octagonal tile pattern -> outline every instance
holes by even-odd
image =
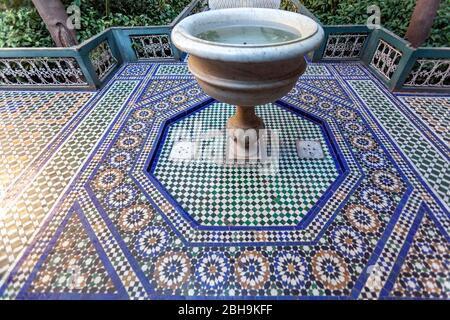
[[[324,195],[332,186],[336,187],[344,178],[337,179],[340,174],[345,175],[343,161],[335,151],[337,147],[328,129],[321,120],[305,113],[301,114],[291,108],[273,104],[258,107],[258,113],[264,119],[267,129],[276,134],[280,142],[278,159],[273,170],[264,170],[264,166],[261,162],[243,164],[227,162],[225,158],[226,148],[226,121],[234,113],[234,108],[230,105],[213,102],[179,119],[176,117],[168,120],[163,129],[162,139],[149,166],[149,173],[154,182],[167,192],[173,203],[180,206],[181,213],[198,225],[204,227],[220,227],[230,229],[237,227],[290,227],[297,226],[313,207],[326,202]],[[180,140],[197,141],[198,157],[191,161],[181,161],[169,159],[174,144]],[[323,159],[299,159],[296,149],[296,139],[317,141],[322,145],[326,155]],[[220,155],[221,160],[209,159],[210,149]]]
[[[437,135],[425,134],[421,140],[409,141],[407,137],[417,137],[430,128],[408,116],[403,118],[404,104],[388,92],[359,64],[310,64],[307,73],[292,91],[273,106],[278,112],[294,112],[298,119],[318,119],[327,148],[335,162],[340,160],[341,171],[319,200],[298,220],[269,226],[232,226],[202,225],[185,215],[172,195],[154,181],[148,171],[153,161],[164,154],[165,129],[172,119],[188,119],[194,110],[213,108],[215,103],[200,90],[184,63],[126,64],[96,97],[93,109],[54,158],[62,159],[68,148],[83,148],[83,161],[76,166],[68,160],[58,162],[61,182],[67,176],[66,187],[46,186],[51,190],[43,200],[39,193],[17,201],[16,207],[38,206],[49,208],[45,219],[31,214],[32,223],[22,229],[37,234],[20,255],[8,257],[8,261],[18,261],[0,270],[5,274],[0,285],[1,298],[72,299],[130,299],[216,298],[339,299],[448,298],[448,249],[450,224],[444,188],[435,188],[433,175],[422,174],[423,168],[415,163],[424,153],[440,160],[429,164],[441,180],[446,180],[445,161],[437,151],[445,147]],[[2,233],[2,252],[7,252],[14,244],[8,233]],[[0,216],[0,228],[10,225],[15,213],[8,208],[7,220]],[[45,168],[37,173],[36,185],[53,172]],[[404,144],[421,142],[419,150],[406,148]],[[68,172],[68,163],[79,169]],[[381,109],[375,101],[383,101]]]

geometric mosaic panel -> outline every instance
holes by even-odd
[[[425,97],[405,96],[398,98],[401,100],[410,108],[413,113],[433,129],[439,137],[449,145],[450,145],[450,98],[446,97]]]
[[[115,275],[111,270],[109,265],[105,267],[105,263],[110,264],[104,257],[104,253],[102,248],[98,246],[98,240],[92,235],[90,227],[81,214],[78,207],[72,213],[67,222],[63,227],[60,238],[56,240],[55,244],[46,254],[46,258],[41,264],[40,270],[35,276],[27,290],[23,290],[22,297],[29,298],[46,294],[50,298],[55,297],[80,298],[84,299],[98,296],[104,298],[113,297],[118,294],[116,285],[112,279]]]
[[[406,256],[401,264],[402,266],[392,289],[391,297],[414,298],[450,298],[450,245],[449,238],[442,235],[442,231],[438,229],[432,219],[426,214],[423,218],[413,238],[409,248]]]
[[[220,127],[233,111],[232,107],[212,101],[199,87],[184,63],[161,63],[135,63],[126,65],[92,99],[84,120],[72,123],[69,132],[65,127],[58,130],[64,135],[62,145],[32,177],[31,183],[19,176],[20,193],[8,203],[6,214],[0,216],[0,277],[0,298],[70,299],[85,298],[177,299],[230,298],[255,299],[356,299],[425,298],[448,299],[450,213],[441,200],[446,200],[449,180],[445,138],[445,114],[430,105],[449,99],[445,96],[423,98],[409,94],[407,101],[416,105],[408,109],[395,95],[383,89],[362,64],[311,64],[295,88],[278,102],[256,108],[268,125],[279,125],[292,137],[293,157],[298,134],[301,140],[319,139],[325,155],[323,168],[315,167],[310,172],[309,186],[279,187],[276,191],[293,198],[303,195],[315,200],[320,192],[326,201],[318,201],[312,208],[296,206],[303,214],[290,213],[279,219],[271,208],[264,213],[271,225],[261,226],[264,219],[242,222],[243,212],[232,202],[235,226],[221,226],[214,219],[216,212],[208,212],[205,205],[196,205],[208,192],[225,197],[231,191],[220,188],[229,184],[214,180],[200,170],[184,170],[165,158],[173,140],[170,129],[179,126],[188,129],[194,122],[204,127]],[[285,167],[293,170],[282,176],[299,182],[312,167],[300,167],[297,162]],[[246,204],[254,208],[272,203],[271,192],[264,199],[259,185],[251,190],[256,199]],[[325,183],[314,183],[336,175],[329,169],[337,160],[343,169],[328,192]],[[152,159],[156,159],[157,176],[166,178],[163,189],[148,171]],[[187,189],[194,178],[207,186],[188,195]],[[210,176],[235,177],[237,172],[215,169]],[[246,181],[252,185],[258,179],[237,179],[238,188]],[[44,127],[53,119],[42,117]],[[420,114],[419,110],[427,110],[431,116]],[[63,97],[70,92],[57,92]]]
[[[6,271],[22,252],[24,248],[30,244],[32,238],[42,225],[44,219],[60,198],[70,182],[79,171],[88,156],[95,146],[102,138],[103,133],[113,120],[137,85],[137,81],[122,81],[118,80],[107,86],[94,97],[95,104],[86,110],[78,120],[71,125],[70,129],[63,130],[63,134],[53,148],[49,149],[50,153],[31,170],[15,183],[14,188],[0,204],[0,229],[2,233],[0,240],[0,276]]]
[[[170,125],[167,137],[156,164],[153,174],[181,206],[201,226],[254,226],[296,226],[318,201],[339,175],[338,168],[327,144],[328,138],[320,125],[273,104],[257,107],[257,113],[265,122],[265,127],[276,132],[281,142],[279,167],[275,173],[266,176],[258,165],[236,165],[218,164],[205,158],[184,162],[170,160],[169,156],[176,139],[187,139],[200,142],[199,152],[205,155],[209,148],[222,153],[226,152],[225,132],[214,141],[201,140],[208,133],[225,128],[227,119],[234,114],[234,107],[226,104],[214,103],[208,107]],[[307,160],[299,160],[295,143],[297,139],[318,141],[326,151],[326,155],[323,159]],[[184,132],[184,136],[178,135]]]
[[[436,147],[424,137],[424,133],[416,130],[413,122],[403,115],[394,102],[381,93],[381,89],[376,86],[373,81],[367,80],[350,80],[349,83],[365,104],[377,117],[387,129],[389,133],[404,152],[415,165],[420,172],[422,176],[438,194],[445,203],[450,204],[450,168],[449,163],[450,155],[441,153]]]
[[[0,148],[2,156],[0,158],[0,189],[6,190],[9,185],[34,158],[39,155],[47,145],[59,132],[86,104],[94,93],[84,92],[20,92],[0,91],[0,118],[1,122],[0,131]]]
[[[309,79],[307,80],[300,80],[299,82],[305,85],[307,85],[313,88],[322,90],[328,94],[330,94],[342,99],[347,100],[348,100],[348,96],[345,93],[340,87],[336,80],[328,79]]]

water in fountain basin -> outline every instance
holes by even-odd
[[[221,27],[198,34],[197,37],[204,40],[220,43],[238,45],[260,45],[280,43],[294,40],[299,38],[301,35],[289,31],[278,28],[264,26],[228,26],[226,27]]]

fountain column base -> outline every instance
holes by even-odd
[[[253,129],[257,131],[260,129],[264,129],[265,127],[264,123],[262,119],[256,115],[255,108],[254,106],[246,107],[240,106],[236,106],[236,112],[233,116],[228,119],[227,125],[227,129],[242,129],[244,130]]]
[[[258,158],[259,136],[260,135],[259,131],[266,128],[265,127],[263,120],[256,115],[255,108],[254,106],[246,107],[240,106],[236,106],[236,113],[228,119],[227,124],[229,142],[228,143],[229,151],[228,155],[236,159],[256,160]]]

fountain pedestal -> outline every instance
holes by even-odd
[[[262,119],[256,115],[255,108],[254,106],[245,107],[241,106],[236,106],[236,113],[227,120],[228,138],[228,147],[231,152],[227,152],[228,158],[233,159],[255,159],[258,157],[259,145],[258,141],[259,139],[261,129],[266,129]]]
[[[236,113],[227,121],[227,129],[253,129],[257,130],[265,128],[263,120],[255,114],[255,109],[257,105],[261,105],[275,101],[284,96],[294,87],[300,75],[304,73],[306,69],[306,62],[302,55],[291,59],[277,62],[276,67],[272,63],[268,63],[229,61],[215,61],[191,55],[188,60],[188,66],[190,71],[196,78],[203,90],[210,96],[220,101],[236,106]]]
[[[236,129],[241,129],[245,130],[249,129],[253,129],[257,131],[260,129],[264,129],[265,127],[264,123],[262,119],[256,115],[255,108],[254,106],[246,107],[240,106],[236,106],[236,112],[233,116],[228,119],[227,124],[227,129],[233,130]]]
[[[222,102],[237,106],[235,115],[227,121],[227,129],[241,129],[235,140],[242,136],[242,130],[253,129],[257,131],[264,128],[264,122],[255,114],[255,106],[273,102],[287,94],[295,85],[298,79],[307,70],[304,55],[313,50],[323,41],[324,31],[314,20],[302,15],[281,10],[254,8],[239,8],[207,11],[186,18],[176,25],[172,32],[172,41],[181,50],[190,54],[188,62],[189,69],[205,92],[210,96]],[[242,147],[248,148],[247,143],[236,141]]]

